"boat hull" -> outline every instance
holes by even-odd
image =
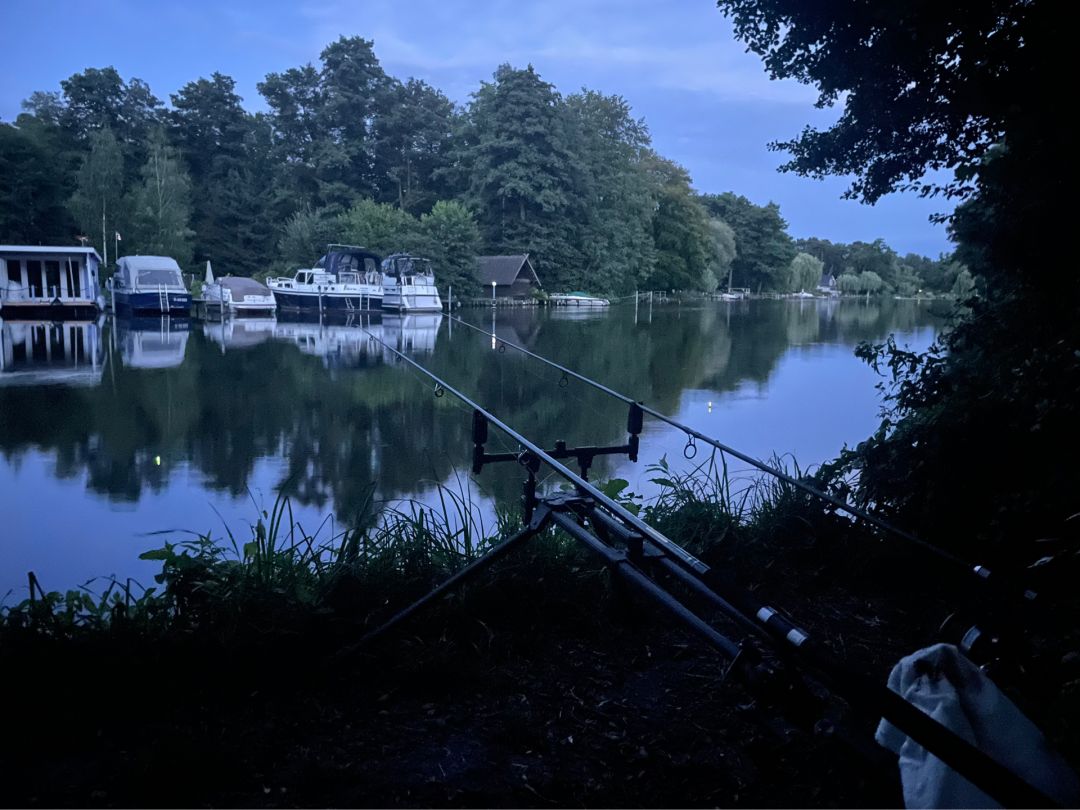
[[[273,294],[279,310],[291,312],[312,313],[327,312],[337,314],[345,314],[351,312],[381,310],[383,298],[379,296],[335,294],[323,294],[273,289]]]
[[[35,320],[66,321],[71,320],[84,321],[95,320],[99,311],[96,302],[83,299],[76,300],[62,299],[58,301],[7,301],[0,309],[0,319],[9,320]]]
[[[190,314],[192,302],[191,294],[170,291],[163,294],[156,292],[128,292],[114,291],[113,296],[113,303],[115,311],[119,314],[150,314],[154,313],[175,315],[179,314],[186,315]]]
[[[442,312],[443,306],[440,297],[437,292],[407,292],[403,295],[396,291],[386,290],[383,295],[382,308],[389,311],[405,313],[416,312]]]

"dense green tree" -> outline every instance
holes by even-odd
[[[860,291],[860,280],[858,275],[851,273],[844,273],[836,278],[837,288],[841,293],[856,293]]]
[[[118,142],[109,127],[91,133],[89,137],[89,149],[77,174],[77,189],[71,200],[71,208],[76,220],[83,232],[103,257],[110,253],[102,240],[111,240],[114,232],[127,222],[124,195],[124,175],[123,156]]]
[[[728,289],[732,288],[733,271],[732,266],[737,254],[735,232],[725,221],[712,216],[709,220],[709,226],[713,241],[715,259],[710,268],[711,273],[716,279],[718,284],[722,283]]]
[[[565,102],[569,135],[573,142],[581,181],[580,201],[584,203],[577,237],[582,256],[580,272],[576,278],[565,277],[562,281],[569,286],[605,292],[625,293],[634,290],[652,271],[655,259],[652,227],[658,191],[648,170],[650,136],[644,122],[632,117],[629,104],[621,96],[606,96],[594,91],[584,90],[568,97]]]
[[[455,201],[437,201],[429,213],[421,215],[419,223],[419,252],[433,260],[439,287],[444,290],[449,286],[453,287],[455,296],[465,297],[476,296],[482,293],[474,274],[476,258],[480,252],[481,238],[479,229],[472,215],[466,207]]]
[[[8,124],[0,123],[0,233],[6,241],[21,243],[69,243],[76,233],[76,227],[66,207],[67,197],[63,176],[54,164],[48,145],[38,142],[30,134]]]
[[[214,260],[226,272],[250,276],[271,261],[273,242],[268,217],[271,173],[267,164],[269,147],[268,138],[260,138],[260,130],[266,126],[243,109],[232,78],[215,72],[210,78],[190,82],[172,97],[170,138],[180,151],[192,181],[192,228],[199,236],[194,257],[196,261]]]
[[[717,279],[710,269],[716,262],[714,238],[707,213],[695,196],[686,170],[670,161],[654,157],[654,173],[663,179],[653,223],[653,233],[656,250],[656,266],[646,283],[650,288],[681,290],[703,289],[712,284],[714,289]]]
[[[162,132],[157,132],[147,146],[148,159],[142,170],[142,183],[133,191],[130,206],[134,230],[134,245],[138,253],[171,256],[183,267],[191,265],[193,232],[189,227],[191,182],[175,149],[168,145]]]
[[[363,198],[337,218],[337,229],[343,242],[364,247],[382,255],[413,250],[418,246],[419,222],[410,214],[392,205]]]
[[[488,251],[530,254],[543,282],[551,289],[565,288],[580,278],[581,257],[574,231],[584,214],[579,193],[580,179],[559,94],[530,67],[520,70],[503,64],[494,74],[494,82],[482,84],[469,106],[456,157],[455,179],[462,184],[467,201],[475,212]]]
[[[789,266],[797,251],[786,229],[787,224],[780,215],[779,207],[773,203],[763,206],[757,206],[744,197],[728,192],[718,195],[708,194],[701,196],[701,201],[710,214],[723,220],[734,230],[736,239],[736,256],[732,263],[733,284],[757,290],[781,290],[784,286]]]
[[[823,262],[823,271],[835,277],[844,272],[845,266],[844,262],[847,246],[841,243],[834,243],[825,239],[813,238],[795,240],[796,247],[800,252],[807,253]]]
[[[788,290],[793,292],[806,291],[813,291],[818,285],[822,277],[824,263],[819,259],[807,253],[800,252],[793,259],[789,268],[789,275]]]
[[[404,83],[392,81],[388,87],[385,109],[374,122],[374,153],[380,201],[396,203],[399,208],[418,214],[431,208],[443,187],[442,174],[448,163],[455,118],[454,104],[441,92],[421,80],[411,79]]]
[[[886,288],[886,284],[879,274],[871,270],[866,270],[858,273],[859,286],[859,290],[869,294],[881,292]]]
[[[324,252],[328,244],[339,240],[340,230],[337,215],[325,209],[313,210],[307,207],[303,207],[288,218],[284,224],[277,242],[277,260],[273,266],[274,271],[291,273],[296,269],[314,266],[316,261]]]
[[[899,261],[895,252],[885,244],[884,240],[880,238],[871,243],[857,241],[849,245],[845,253],[844,266],[845,272],[860,273],[869,271],[875,273],[890,287],[894,285],[898,269]]]

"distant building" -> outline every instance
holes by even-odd
[[[531,296],[533,290],[543,287],[526,253],[518,255],[488,256],[478,257],[474,276],[484,289],[485,297],[490,294],[492,283],[494,281],[496,298],[526,298]]]
[[[837,295],[839,292],[837,288],[835,277],[829,273],[824,273],[817,288],[821,292],[831,295]]]

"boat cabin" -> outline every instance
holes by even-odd
[[[380,266],[382,260],[378,255],[361,247],[337,244],[329,244],[325,255],[318,260],[315,267],[336,276],[338,284],[381,284]]]
[[[382,268],[385,275],[398,280],[402,286],[411,285],[432,285],[434,281],[434,272],[431,260],[406,254],[395,254],[388,257],[383,263]]]
[[[117,289],[122,289],[132,292],[155,292],[161,289],[172,292],[187,292],[180,268],[173,258],[158,256],[127,256],[120,259],[114,279],[114,284]]]
[[[95,317],[100,306],[99,273],[101,258],[92,247],[0,245],[0,317],[6,319],[50,317],[62,319]]]

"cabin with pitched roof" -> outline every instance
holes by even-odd
[[[517,255],[483,256],[477,258],[474,276],[484,290],[483,298],[489,296],[494,282],[496,298],[530,298],[534,289],[542,289],[542,285],[527,254]]]

